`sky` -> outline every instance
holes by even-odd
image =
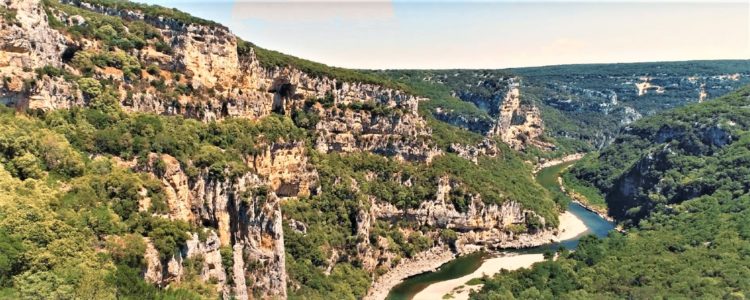
[[[599,1],[506,1],[477,0],[471,1],[449,0],[328,0],[280,0],[276,1],[244,0],[137,0],[141,2],[177,8],[199,17],[216,21],[225,25],[238,36],[259,46],[334,66],[353,68],[380,69],[500,68],[580,63],[600,63],[689,60],[696,59],[750,59],[750,1],[664,1],[658,2],[639,0]]]

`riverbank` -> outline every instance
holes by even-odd
[[[578,160],[584,157],[585,153],[574,153],[576,154],[571,154],[561,158],[549,160],[539,164],[534,167],[533,171],[533,175],[535,175],[540,171],[543,169],[561,164],[569,162]]]
[[[455,279],[438,282],[430,285],[415,295],[413,299],[418,300],[441,299],[445,295],[453,292],[452,296],[456,299],[468,299],[469,292],[474,288],[481,287],[480,285],[472,286],[467,286],[466,283],[473,278],[479,278],[485,275],[492,276],[497,273],[502,269],[511,270],[515,270],[521,268],[526,268],[544,259],[542,254],[532,254],[508,255],[504,253],[502,256],[486,259],[479,268],[470,274]],[[559,216],[560,223],[557,234],[554,240],[560,241],[573,239],[587,232],[588,228],[582,219],[567,211]]]
[[[573,199],[572,202],[577,204],[589,211],[598,215],[599,217],[612,223],[616,223],[615,220],[604,211],[601,209],[591,206],[583,202],[571,197]]]
[[[612,217],[608,215],[608,212],[604,209],[590,205],[580,199],[580,197],[584,197],[576,193],[572,189],[567,189],[564,183],[562,176],[558,176],[558,183],[562,192],[566,194],[570,198],[572,202],[576,203],[587,210],[596,214],[600,216],[601,218],[613,223],[615,223],[615,221]]]
[[[567,211],[559,215],[559,228],[543,230],[534,234],[522,234],[506,240],[495,240],[489,243],[490,239],[485,235],[465,236],[464,243],[457,243],[457,254],[440,251],[430,250],[428,254],[421,254],[416,258],[404,262],[379,278],[374,282],[365,299],[383,299],[387,297],[394,299],[412,299],[417,296],[421,299],[440,299],[448,293],[461,299],[466,299],[471,289],[477,289],[480,285],[466,286],[466,282],[472,279],[481,277],[485,274],[491,276],[503,269],[513,270],[518,268],[529,267],[544,258],[539,252],[528,252],[521,250],[512,250],[555,244],[559,244],[570,249],[575,248],[578,238],[586,233],[592,233],[604,237],[612,228],[611,223],[607,222],[596,213],[576,204],[571,204]],[[553,189],[562,192],[559,179],[559,172],[584,155],[576,154],[545,163],[546,169],[535,170],[535,177],[538,183],[547,189]],[[504,254],[499,257],[491,257],[467,255],[480,249],[499,252]],[[519,253],[514,255],[509,253]]]
[[[446,247],[437,247],[420,253],[414,257],[401,262],[396,267],[379,277],[373,284],[367,295],[362,299],[367,300],[378,300],[385,299],[392,288],[409,277],[427,272],[434,271],[446,263],[452,260],[456,257],[454,253]]]
[[[364,298],[366,300],[378,300],[385,299],[391,290],[409,277],[436,270],[457,257],[467,255],[483,249],[489,251],[489,247],[470,244],[461,244],[456,254],[446,247],[437,247],[421,253],[413,258],[404,260],[397,266],[383,275],[377,278]],[[558,242],[573,239],[585,233],[588,229],[583,221],[569,211],[559,214],[559,225],[557,229],[551,229],[532,235],[522,235],[518,239],[504,243],[504,249],[518,249],[535,247],[552,242]],[[525,256],[517,256],[522,260],[528,258]],[[487,261],[496,262],[492,258]],[[481,272],[479,275],[473,277],[481,277]],[[529,266],[534,263],[530,261]],[[499,271],[500,267],[494,270]],[[427,287],[432,287],[434,284]]]
[[[478,278],[485,276],[492,276],[497,273],[502,269],[511,271],[523,268],[527,268],[536,263],[544,260],[543,254],[511,254],[503,256],[495,257],[485,260],[480,268],[473,273],[456,279],[440,282],[429,286],[414,296],[413,300],[424,300],[443,299],[444,296],[450,294],[453,300],[464,300],[469,299],[470,292],[481,289],[482,284],[472,285],[467,284],[471,279]]]

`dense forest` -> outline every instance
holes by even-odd
[[[622,130],[612,145],[576,164],[570,174],[581,181],[602,191],[613,216],[626,225],[627,234],[613,233],[601,240],[591,237],[583,239],[575,252],[560,250],[558,259],[536,264],[533,268],[516,272],[503,272],[491,278],[485,278],[482,290],[471,295],[475,299],[505,299],[658,298],[703,298],[744,299],[750,289],[750,267],[747,263],[750,258],[750,148],[750,97],[750,87],[717,99],[676,109],[640,120]]]

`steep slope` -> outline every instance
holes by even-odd
[[[2,103],[13,108],[0,114],[0,179],[5,183],[0,205],[1,262],[0,295],[12,298],[238,298],[361,298],[372,292],[372,283],[399,267],[410,271],[409,262],[438,253],[446,258],[473,249],[472,245],[519,247],[541,243],[556,233],[559,204],[530,178],[531,167],[497,137],[486,138],[424,116],[419,106],[432,101],[402,84],[371,74],[329,67],[266,50],[236,38],[226,27],[173,10],[121,1],[97,0],[0,1],[1,58]]]
[[[596,150],[610,143],[620,127],[628,124],[642,117],[668,109],[699,102],[711,97],[718,97],[750,82],[750,61],[689,61],[685,62],[580,65],[570,65],[499,70],[474,70],[386,71],[377,73],[415,84],[423,84],[444,88],[441,101],[431,104],[429,110],[435,118],[481,134],[499,135],[516,149],[523,149],[529,146],[546,150],[557,149],[561,152],[572,152]],[[463,101],[465,105],[458,105],[455,101]]]
[[[560,259],[539,264],[530,270],[503,274],[487,280],[482,291],[471,296],[476,299],[513,298],[553,299],[562,298],[745,298],[750,287],[746,279],[750,272],[750,232],[747,221],[750,214],[750,87],[745,87],[726,96],[647,117],[628,126],[602,152],[579,163],[572,172],[577,178],[599,188],[604,193],[612,214],[629,227],[626,235],[616,233],[602,240],[590,239],[582,241],[575,253],[562,252]]]

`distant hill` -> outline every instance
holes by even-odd
[[[576,164],[570,174],[605,193],[611,215],[626,226],[627,234],[614,233],[602,240],[584,239],[574,253],[562,253],[560,259],[541,263],[528,270],[501,274],[485,281],[485,287],[471,297],[475,299],[516,298],[523,299],[600,298],[681,298],[744,299],[750,290],[750,282],[745,280],[750,274],[750,144],[750,87],[746,87],[720,98],[658,113],[634,122],[621,131],[608,147]]]
[[[430,106],[438,119],[481,133],[489,132],[495,123],[512,82],[520,81],[520,97],[522,101],[540,109],[544,136],[566,152],[586,151],[600,148],[610,143],[620,127],[640,118],[665,110],[723,95],[750,82],[750,60],[717,60],[707,61],[567,65],[497,70],[405,70],[382,72],[388,76],[418,85],[430,85],[443,92],[441,97],[431,97],[435,99],[444,99],[442,103],[434,103]],[[457,105],[454,100],[464,101],[468,105]],[[521,122],[521,115],[516,114]]]

